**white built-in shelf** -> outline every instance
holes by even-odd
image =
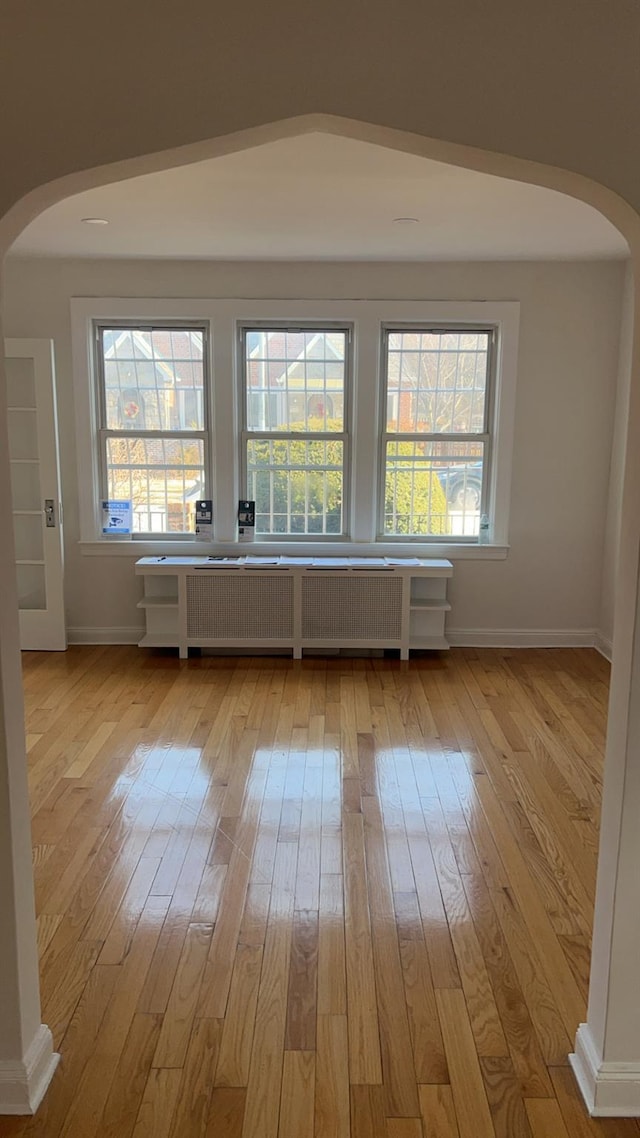
[[[30,412],[35,414],[36,408],[32,406],[13,406],[8,408],[9,413],[16,411],[21,412]]]
[[[25,464],[38,465],[40,459],[36,458],[10,458],[10,464]]]
[[[177,595],[147,595],[138,602],[137,608],[143,609],[154,608],[177,608],[179,604]]]
[[[417,638],[411,637],[409,643],[410,650],[422,650],[449,649],[449,642],[443,637],[431,637]]]
[[[177,636],[173,637],[164,633],[162,634],[146,634],[138,643],[138,647],[148,648],[163,647],[176,648],[180,648],[180,640]]]
[[[451,605],[448,601],[439,599],[418,598],[410,600],[410,610],[451,611]]]
[[[15,564],[20,565],[33,565],[44,566],[45,563],[43,559],[16,559]]]

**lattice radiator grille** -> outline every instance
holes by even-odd
[[[403,582],[399,577],[374,577],[367,574],[359,577],[354,574],[347,577],[311,576],[302,579],[302,640],[398,640],[401,635],[402,595]]]
[[[233,638],[264,639],[291,638],[293,634],[293,579],[290,575],[252,576],[243,574],[236,577],[230,575],[187,577],[187,634],[189,638]]]

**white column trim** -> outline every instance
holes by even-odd
[[[21,1061],[0,1061],[0,1115],[31,1115],[35,1113],[43,1098],[60,1059],[60,1055],[53,1051],[53,1041],[50,1029],[42,1023]]]
[[[640,1117],[640,1063],[602,1062],[588,1024],[584,1023],[579,1026],[575,1043],[575,1052],[568,1057],[589,1113],[594,1117]]]

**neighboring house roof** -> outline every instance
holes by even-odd
[[[310,362],[324,362],[330,354],[340,367],[340,375],[326,377],[326,387],[342,388],[344,384],[344,356],[338,345],[333,343],[331,333],[318,330],[308,342],[306,332],[295,332],[284,329],[266,330],[267,346],[266,359],[260,344],[249,352],[248,378],[250,387],[264,387],[266,377],[268,387],[311,388],[317,386],[319,391],[325,387],[324,377],[315,381],[307,376],[304,365]],[[342,338],[343,334],[337,330],[335,336]]]
[[[202,333],[198,330],[185,328],[153,328],[153,345],[149,344],[148,331],[129,327],[120,329],[105,329],[103,335],[103,350],[105,361],[134,364],[138,360],[151,361],[164,386],[183,380],[189,386],[194,385],[194,363],[200,375],[203,355]]]

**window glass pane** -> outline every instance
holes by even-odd
[[[158,329],[104,328],[102,334],[103,370],[105,387],[106,427],[113,430],[137,431],[150,430],[174,431],[203,430],[205,426],[204,393],[204,333],[197,329]]]
[[[344,402],[347,337],[345,331],[313,329],[294,331],[283,329],[253,329],[245,333],[245,361],[247,426],[250,431],[319,432],[342,432],[344,428]]]
[[[107,438],[107,497],[115,499],[131,499],[133,506],[133,527],[135,532],[194,532],[195,501],[203,496],[205,483],[204,468],[204,444],[201,439],[141,438],[124,436]]]
[[[387,348],[387,431],[395,433],[484,433],[485,421],[489,336],[488,332],[396,332],[389,332]]]
[[[477,536],[479,531],[483,472],[483,444],[466,442],[457,443],[443,442],[398,441],[387,443],[385,478],[384,533],[389,536],[414,535],[437,536]]]
[[[248,498],[256,500],[256,532],[266,534],[323,534],[338,535],[342,533],[343,469],[343,442],[331,439],[295,440],[253,439],[248,444]]]

